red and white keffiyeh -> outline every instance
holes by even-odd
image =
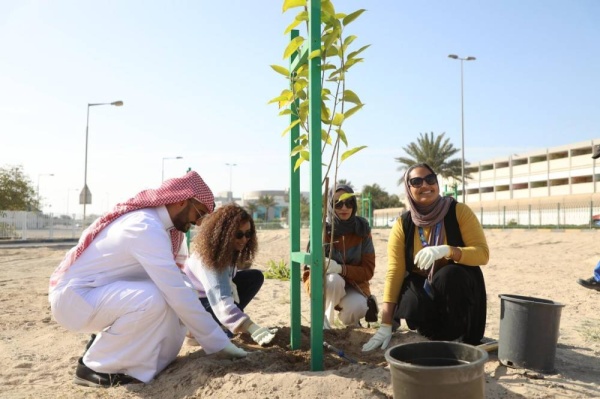
[[[50,289],[56,286],[60,279],[68,269],[103,229],[116,219],[124,214],[140,209],[165,205],[193,198],[205,205],[209,212],[214,211],[214,195],[197,172],[191,171],[182,177],[167,180],[157,189],[150,189],[142,191],[132,198],[115,206],[112,211],[95,220],[82,234],[77,245],[68,252],[63,260],[50,277]],[[185,234],[171,227],[170,232],[174,260],[177,255]]]

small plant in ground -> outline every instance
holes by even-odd
[[[273,260],[269,260],[267,265],[269,265],[267,269],[264,273],[265,278],[270,279],[275,279],[284,281],[288,281],[290,278],[290,270],[287,264],[283,259],[278,262]]]

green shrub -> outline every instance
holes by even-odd
[[[265,278],[270,279],[275,279],[284,281],[288,281],[290,278],[290,269],[285,261],[281,259],[278,263],[272,260],[269,260],[267,269],[264,273]]]

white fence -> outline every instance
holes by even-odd
[[[80,226],[75,220],[68,218],[56,218],[51,215],[34,212],[16,211],[0,211],[0,240],[27,240],[50,239],[74,239],[78,238],[82,230]]]
[[[600,202],[586,202],[552,203],[517,205],[499,205],[492,207],[471,207],[482,225],[486,228],[556,228],[560,229],[569,228],[589,229],[600,227]],[[403,208],[394,208],[392,209],[379,209],[374,211],[373,220],[373,227],[391,227],[404,210]]]
[[[521,205],[499,205],[492,207],[471,207],[484,228],[525,228],[584,229],[600,228],[600,202],[587,202],[553,203]],[[73,219],[64,217],[58,218],[48,215],[34,212],[14,211],[0,211],[0,240],[74,239],[78,238],[82,231],[81,222]],[[377,209],[373,213],[372,223],[374,228],[387,228],[392,226],[403,211],[402,208]],[[279,222],[270,223],[256,223],[257,229],[274,229],[287,228],[287,224]],[[308,227],[309,221],[304,221],[301,226]]]

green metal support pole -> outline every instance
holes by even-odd
[[[322,228],[323,224],[322,193],[321,125],[321,57],[313,57],[309,62],[309,121],[310,183],[310,233],[311,253],[312,257],[310,278],[311,292],[311,371],[322,371],[324,367],[323,354],[323,322],[324,318],[323,283],[323,243]],[[309,54],[321,49],[321,0],[309,0],[308,7],[308,17],[309,27],[308,31],[309,49]]]
[[[310,280],[311,334],[310,338],[311,352],[311,371],[323,371],[323,324],[324,318],[323,277],[323,247],[322,226],[323,228],[321,149],[321,57],[314,57],[308,61],[309,130],[310,200],[310,253],[300,252],[300,180],[299,171],[294,171],[297,156],[290,158],[290,206],[291,284],[290,292],[291,298],[291,346],[293,350],[300,347],[301,329],[300,296],[300,264],[305,263],[311,267]],[[303,45],[300,54],[292,56],[290,62],[290,79],[292,80],[298,67],[308,58],[308,54],[316,50],[320,50],[321,42],[321,0],[310,0],[308,7],[309,19],[308,46]],[[296,145],[296,140],[299,136],[299,126],[292,128],[290,139],[290,152]],[[299,105],[297,101],[292,106],[291,124],[296,120]],[[298,30],[292,30],[291,39],[298,37]]]
[[[291,349],[295,350],[300,348],[301,340],[301,270],[300,272],[301,263],[294,259],[293,253],[300,251],[300,231],[301,227],[300,214],[300,177],[299,170],[294,171],[294,167],[299,155],[296,155],[290,158],[290,185],[289,198],[290,208],[289,212],[290,238],[290,246],[292,254],[290,258],[290,315],[291,319],[290,342]],[[296,125],[291,129],[290,140],[290,153],[296,145],[296,141],[299,136],[300,126]],[[299,100],[295,100],[291,106],[291,124],[298,119]],[[291,30],[291,40],[300,35],[298,30]],[[290,69],[290,86],[293,86],[293,78],[296,73]],[[290,65],[292,65],[298,54],[293,54],[290,61]]]

